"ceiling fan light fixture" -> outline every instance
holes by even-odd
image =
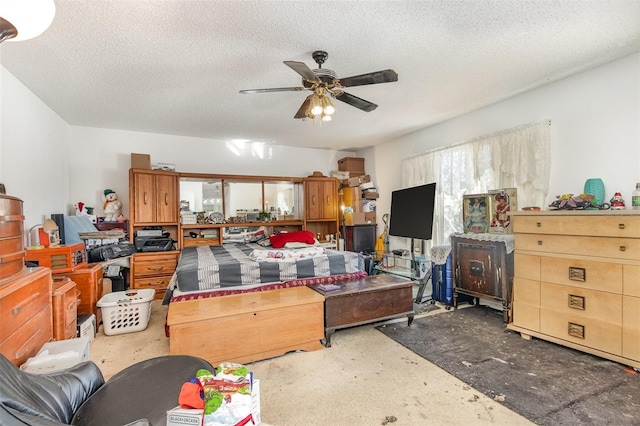
[[[310,111],[313,116],[322,114],[323,110],[323,107],[321,98],[317,95],[313,95],[311,99],[310,107]]]
[[[322,99],[323,113],[328,116],[329,116],[335,113],[335,108],[330,99],[328,96],[324,96]]]
[[[0,4],[0,8],[1,26],[0,31],[1,35],[0,42],[5,41],[20,41],[32,39],[38,36],[48,29],[53,21],[56,10],[54,0],[33,0],[29,1],[19,0],[3,0]]]
[[[332,120],[332,116],[327,114],[322,114],[322,121],[326,121],[324,122],[330,121]]]

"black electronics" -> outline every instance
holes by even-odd
[[[101,262],[121,257],[129,256],[134,254],[136,250],[134,246],[128,242],[121,242],[117,244],[99,246],[88,251],[89,263]]]
[[[139,236],[134,239],[134,243],[137,251],[142,252],[155,252],[168,251],[172,250],[173,246],[173,241],[171,238],[162,236],[160,237],[141,237]]]
[[[423,185],[392,191],[391,208],[389,230],[389,235],[415,239],[430,240],[432,236],[435,202],[436,182]]]
[[[58,232],[60,240],[60,244],[65,244],[65,240],[64,219],[64,214],[51,214],[51,219],[55,222],[58,227]]]

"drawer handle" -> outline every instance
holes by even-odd
[[[622,230],[623,229],[625,229],[625,225],[626,224],[622,223],[618,225],[618,228]]]
[[[18,315],[21,311],[23,307],[29,304],[40,296],[40,292],[36,292],[23,301],[20,305],[15,306],[12,310],[12,315]]]
[[[586,297],[569,294],[568,299],[568,307],[572,309],[584,310],[586,309],[585,304],[585,298]]]
[[[577,338],[584,339],[585,337],[585,326],[575,323],[568,322],[568,332],[569,336],[575,337]]]
[[[626,246],[621,246],[620,245],[619,250],[623,252],[626,251]]]
[[[585,282],[586,280],[586,269],[584,268],[573,267],[569,267],[569,279],[571,280]]]
[[[536,225],[538,228],[542,227],[542,223],[541,222],[537,222]]]
[[[543,245],[543,241],[542,240],[538,240],[537,243],[539,246]]]

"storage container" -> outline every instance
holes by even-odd
[[[155,289],[141,289],[139,290],[130,290],[106,294],[98,301],[97,306],[101,308],[102,312],[103,330],[106,335],[114,335],[132,332],[141,331],[147,327],[151,311],[151,303],[155,294]]]
[[[72,367],[81,362],[89,361],[89,347],[90,339],[86,337],[77,338],[45,343],[36,356],[27,360],[27,361],[19,367],[24,371],[35,374],[45,374],[58,371]]]
[[[355,174],[350,174],[350,177],[363,175],[365,174],[364,169],[365,171],[364,162],[364,158],[350,157],[346,157],[338,160],[338,165],[339,171],[347,171]]]

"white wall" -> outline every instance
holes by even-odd
[[[20,198],[24,202],[25,230],[36,224],[42,224],[44,219],[52,213],[65,213],[69,197],[69,126],[54,112],[30,91],[4,67],[0,67],[0,182],[5,184],[8,195]]]
[[[365,158],[366,172],[371,175],[380,193],[377,205],[377,217],[380,224],[382,215],[390,211],[391,191],[401,188],[401,163],[404,158],[440,147],[451,145],[502,130],[545,119],[551,119],[551,165],[550,188],[545,207],[559,194],[582,192],[585,180],[592,177],[600,177],[604,180],[607,200],[617,191],[621,192],[629,207],[636,182],[640,182],[640,53],[622,59],[447,121],[412,133],[375,147],[359,151],[357,155]]]
[[[310,175],[315,171],[320,171],[327,175],[333,170],[337,169],[337,161],[346,156],[353,156],[354,152],[313,149],[256,144],[228,143],[206,139],[159,134],[72,126],[70,142],[70,175],[69,193],[72,204],[82,200],[87,206],[95,206],[97,215],[102,215],[102,196],[104,189],[111,189],[117,192],[123,204],[123,212],[128,218],[128,171],[130,167],[130,156],[131,152],[150,154],[152,163],[170,163],[175,165],[177,171],[196,173],[258,175],[263,176],[305,177]]]

